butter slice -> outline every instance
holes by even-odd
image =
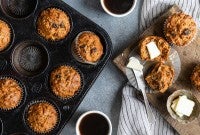
[[[143,69],[143,65],[141,65],[138,59],[134,57],[130,57],[129,60],[129,64],[128,62],[127,67],[132,69],[135,70],[142,71]]]
[[[149,51],[150,59],[153,59],[159,56],[161,53],[157,46],[155,42],[151,42],[146,45],[147,47],[148,53]]]
[[[172,106],[171,104],[171,108],[175,111],[177,106],[177,104],[179,100],[179,98],[175,100],[174,99]],[[183,117],[183,114],[181,113],[176,112],[177,115],[179,115],[179,117]]]

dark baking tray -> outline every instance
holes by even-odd
[[[5,21],[11,26],[12,30],[12,41],[9,47],[4,51],[0,53],[0,77],[11,77],[17,80],[24,87],[25,95],[23,100],[21,104],[15,109],[10,111],[6,111],[0,110],[0,122],[2,126],[1,131],[3,135],[7,135],[19,133],[28,134],[28,135],[35,134],[27,125],[24,118],[27,107],[31,101],[46,100],[53,104],[57,107],[60,114],[60,119],[58,124],[55,129],[48,134],[56,135],[60,133],[63,128],[67,123],[71,117],[98,76],[104,67],[108,60],[111,55],[112,49],[112,44],[109,36],[106,31],[96,24],[76,11],[65,3],[59,0],[37,0],[36,7],[29,15],[25,14],[21,14],[17,12],[10,12],[6,10],[6,0],[1,0],[0,14],[0,18]],[[37,32],[36,27],[36,23],[38,16],[41,12],[43,10],[50,7],[55,7],[60,9],[66,12],[70,16],[71,20],[71,31],[65,39],[56,42],[48,41],[42,38]],[[81,73],[83,77],[83,86],[79,93],[74,97],[70,99],[66,100],[62,100],[56,97],[51,91],[49,85],[49,75],[52,70],[56,67],[60,65],[66,65],[66,64],[74,67],[78,69]],[[73,41],[78,33],[85,30],[95,32],[100,38],[104,46],[104,54],[102,58],[97,65],[91,65],[83,64],[74,59],[71,53],[71,46]],[[15,66],[13,60],[16,56],[13,53],[19,45],[26,43],[30,43],[34,44],[41,43],[45,52],[46,51],[46,56],[50,60],[46,62],[47,66],[37,73],[31,72],[31,74],[27,74],[23,72],[19,72]],[[13,3],[19,0],[13,0]],[[34,5],[31,1],[29,4]],[[21,0],[24,1],[30,1],[28,0]],[[45,62],[46,60],[42,61]]]

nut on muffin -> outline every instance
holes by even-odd
[[[40,133],[46,133],[50,131],[56,126],[58,119],[58,114],[54,106],[46,102],[38,102],[33,104],[28,108],[27,117],[27,123],[30,128],[35,132]]]
[[[152,89],[156,91],[158,91],[162,93],[164,93],[172,84],[174,77],[174,69],[170,66],[166,65],[162,63],[157,63],[153,68],[149,74],[145,77],[145,79],[147,83],[150,87]]]
[[[81,77],[78,71],[72,67],[68,66],[60,66],[51,72],[50,78],[50,82],[51,88],[54,94],[59,97],[62,98],[69,98],[74,96],[78,91],[81,87]]]
[[[176,13],[168,17],[168,18],[165,23],[164,28],[164,33],[167,40],[168,41],[173,44],[179,46],[184,46],[190,43],[194,38],[197,32],[197,26],[193,18],[190,16],[186,14],[182,13]]]
[[[70,27],[71,27],[69,16],[63,11],[59,9],[53,8],[49,8],[45,10],[40,14],[40,15],[37,21],[37,29],[39,34],[46,39],[49,40],[55,41],[64,39],[70,31]]]
[[[160,62],[167,61],[170,51],[170,47],[168,43],[161,37],[155,36],[148,36],[144,38],[139,42],[140,51],[140,55],[142,60],[152,61],[156,61]],[[160,52],[160,55],[156,57],[153,59],[151,59],[150,54],[147,47],[148,44],[152,42],[155,43]]]
[[[6,49],[8,47],[11,40],[11,30],[8,24],[5,22],[1,20],[0,21],[0,51],[2,51]]]
[[[89,31],[86,31],[79,33],[75,40],[74,47],[74,54],[77,56],[78,60],[84,63],[89,63],[93,64],[98,62],[101,58],[103,54],[103,46],[101,42],[99,37],[94,33]]]
[[[21,101],[23,94],[23,93],[22,89],[18,83],[18,82],[13,79],[9,78],[3,78],[1,79],[0,80],[0,108],[4,110],[9,110],[13,109],[19,105]]]
[[[192,85],[198,90],[200,90],[200,65],[197,65],[194,69],[192,73],[190,80],[191,78],[191,81]]]

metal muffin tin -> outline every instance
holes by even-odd
[[[111,55],[112,49],[112,44],[108,34],[99,26],[76,11],[65,3],[59,0],[37,0],[33,1],[27,0],[0,0],[0,19],[8,23],[12,30],[12,39],[8,48],[0,53],[0,77],[10,77],[16,79],[24,88],[24,96],[20,105],[15,109],[8,111],[0,110],[0,134],[7,135],[27,134],[29,135],[36,134],[27,126],[25,118],[27,108],[31,102],[42,100],[47,101],[55,105],[58,110],[59,116],[59,120],[58,124],[49,134],[54,135],[59,134],[71,117],[100,73]],[[36,25],[37,19],[40,13],[47,8],[57,8],[62,10],[69,15],[71,22],[71,30],[64,40],[58,41],[48,41],[41,37],[37,32],[37,27]],[[51,90],[49,83],[49,77],[52,70],[60,65],[69,65],[76,68],[81,74],[83,78],[83,84],[81,90],[74,97],[64,100],[55,96]],[[71,47],[74,39],[81,31],[91,31],[95,33],[99,36],[104,47],[104,53],[102,59],[95,65],[84,64],[77,61],[73,56],[71,52]],[[29,53],[33,58],[28,58]]]

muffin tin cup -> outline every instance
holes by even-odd
[[[61,118],[61,114],[59,109],[53,101],[48,100],[44,98],[39,98],[41,99],[32,100],[34,101],[29,102],[24,111],[23,120],[24,118],[24,123],[28,129],[33,133],[31,134],[37,134],[42,135],[46,134],[44,135],[52,133],[58,126],[60,122]],[[27,122],[28,116],[28,111],[31,106],[35,104],[36,104],[38,103],[46,103],[54,107],[57,113],[57,122],[53,128],[48,131],[44,132],[38,132],[33,130],[29,125],[28,120]]]
[[[12,77],[8,76],[2,76],[1,75],[0,80],[3,79],[10,79],[14,81],[20,86],[21,90],[21,95],[22,95],[20,100],[18,104],[14,107],[10,108],[0,108],[0,111],[4,112],[11,111],[18,108],[22,103],[25,99],[25,94],[26,96],[25,92],[26,94],[25,89],[25,88],[22,83]]]
[[[78,88],[78,92],[77,90],[73,96],[64,98],[65,97],[61,97],[58,95],[56,95],[52,89],[50,82],[50,78],[51,79],[49,76],[49,86],[52,93],[55,97],[62,101],[66,102],[72,100],[78,96],[81,92],[83,90],[84,84],[84,78],[82,72],[77,68],[73,66],[66,64],[62,64],[58,66],[51,71],[52,72],[57,68],[61,66],[66,66],[71,67],[76,70],[79,74],[81,78],[81,85],[79,90]],[[50,75],[51,77],[51,72]]]

